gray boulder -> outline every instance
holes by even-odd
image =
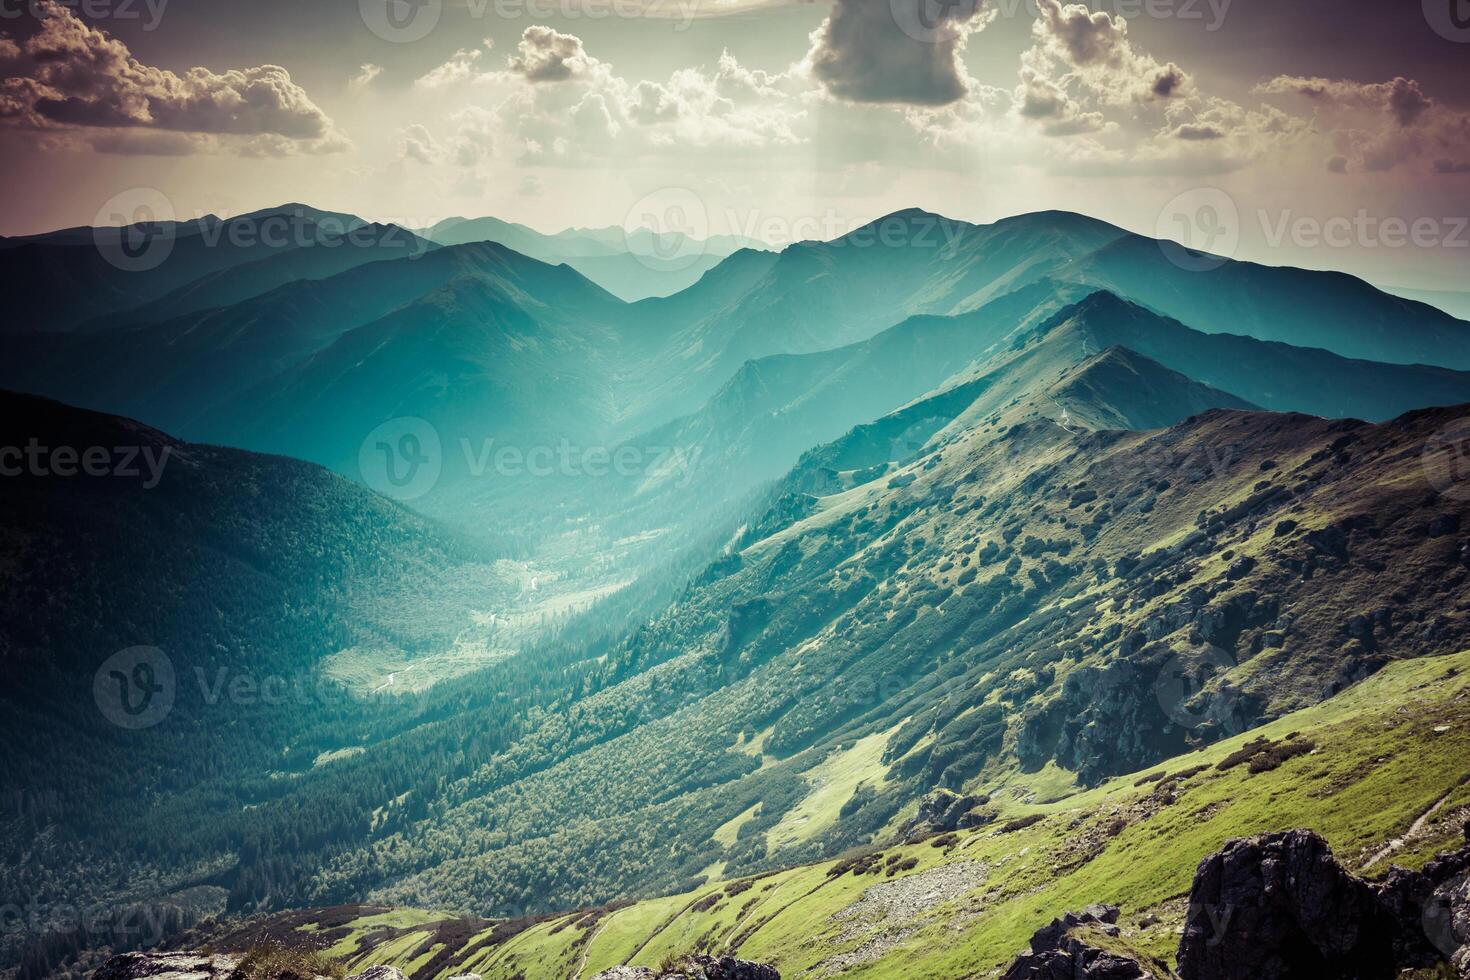
[[[1342,980],[1391,980],[1407,969],[1431,968],[1448,961],[1466,978],[1470,972],[1470,847],[1442,855],[1417,872],[1396,868],[1379,881],[1357,878],[1338,864],[1324,839],[1309,831],[1299,830],[1232,842],[1200,863],[1191,892],[1188,917],[1178,955],[1179,973],[1189,980],[1312,980],[1326,976]]]
[[[407,980],[404,974],[394,967],[385,965],[375,965],[359,973],[351,975],[345,980]]]
[[[231,975],[240,961],[239,956],[210,955],[194,952],[162,953],[144,952],[131,952],[112,957],[92,974],[92,980],[205,980],[224,980]]]
[[[1018,958],[1004,974],[1001,980],[1163,980],[1168,974],[1149,969],[1137,960],[1122,954],[1102,949],[1088,942],[1088,932],[1098,937],[1116,937],[1121,933],[1116,924],[1120,911],[1114,906],[1094,905],[1077,914],[1069,913],[1037,931],[1030,940],[1031,952]]]
[[[767,965],[740,960],[730,957],[713,957],[702,955],[685,957],[671,972],[659,973],[644,967],[617,967],[597,975],[591,980],[781,980],[779,972]]]

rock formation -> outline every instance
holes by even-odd
[[[239,956],[211,955],[194,952],[162,953],[132,952],[112,957],[92,974],[92,980],[140,980],[145,977],[154,980],[226,980],[234,971],[240,960]]]
[[[685,958],[671,969],[660,972],[643,967],[616,967],[597,975],[593,980],[780,980],[780,975],[773,967],[727,957],[713,957],[701,955],[693,955]]]
[[[1404,969],[1429,967],[1448,960],[1469,977],[1470,897],[1465,874],[1470,870],[1470,847],[1437,858],[1420,871],[1393,870],[1382,880],[1370,881],[1351,875],[1337,863],[1324,839],[1309,831],[1297,830],[1245,840],[1234,840],[1199,865],[1191,893],[1188,917],[1178,956],[1179,972],[1187,980],[1305,980],[1321,976],[1352,980],[1392,980]]]
[[[1114,906],[1095,905],[1077,914],[1069,913],[1037,931],[1030,940],[1031,952],[1017,959],[1003,976],[1002,980],[1164,980],[1172,975],[1160,967],[1149,968],[1133,957],[1093,945],[1088,939],[1116,938],[1121,934],[1116,924],[1120,911]]]

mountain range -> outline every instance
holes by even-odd
[[[535,936],[549,953],[500,962],[488,976],[563,977],[653,954],[649,919],[690,924],[687,941],[751,946],[829,975],[893,964],[846,925],[810,962],[789,941],[798,921],[734,896],[821,890],[835,859],[901,846],[942,793],[975,799],[975,837],[887,852],[884,874],[980,875],[954,847],[973,847],[1009,903],[1031,884],[1010,874],[1032,846],[1066,869],[1076,836],[1107,825],[1098,800],[1133,814],[1114,837],[1132,854],[1156,832],[1137,826],[1148,771],[1210,765],[1264,733],[1291,744],[1292,717],[1364,731],[1383,720],[1330,715],[1362,688],[1409,703],[1438,658],[1470,648],[1470,545],[1458,443],[1470,389],[1470,324],[1344,276],[1231,262],[1190,272],[1162,244],[1080,215],[1048,211],[975,226],[919,211],[898,212],[840,238],[763,252],[731,239],[687,287],[630,301],[632,282],[578,263],[645,259],[677,244],[586,230],[549,236],[494,220],[448,222],[420,234],[294,206],[276,213],[357,233],[273,252],[216,240],[218,218],[176,227],[173,252],[156,270],[121,272],[95,244],[125,231],[80,229],[0,244],[0,276],[45,283],[6,334],[0,418],[4,543],[0,651],[20,679],[3,693],[6,740],[25,749],[0,784],[20,805],[0,827],[5,887],[45,896],[46,914],[8,936],[7,962],[34,964],[86,943],[43,940],[68,906],[164,903],[180,925],[260,913],[287,934],[310,923],[366,956],[400,942],[414,980],[432,980],[473,958],[437,917],[388,906],[464,912],[462,935]],[[111,655],[157,649],[175,678],[171,710],[146,729],[111,724],[94,691]],[[165,462],[132,478],[67,476],[57,449]],[[1122,903],[1166,922],[1178,872],[1161,866]],[[411,497],[371,468],[379,455],[438,475]],[[591,913],[533,932],[543,916],[641,899],[637,914]],[[983,900],[942,923],[951,931],[998,929]],[[1241,774],[1198,781],[1201,821]],[[1045,923],[1018,899],[998,943]],[[1363,754],[1335,748],[1319,761],[1326,786]],[[1047,901],[1069,902],[1096,882],[1055,877]],[[359,904],[383,910],[292,920],[293,910]],[[1352,838],[1379,843],[1410,829],[1397,823]],[[1218,826],[1256,827],[1239,806]],[[608,947],[605,920],[632,944]]]

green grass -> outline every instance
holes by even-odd
[[[1033,930],[1061,913],[1105,900],[1123,908],[1124,943],[1171,962],[1187,893],[1198,861],[1234,837],[1306,826],[1325,835],[1342,861],[1355,868],[1444,799],[1435,820],[1393,855],[1392,862],[1414,867],[1461,839],[1455,811],[1470,804],[1470,664],[1469,653],[1398,663],[1335,698],[1250,732],[1145,770],[1173,774],[1204,765],[1210,768],[1178,784],[1173,804],[1150,803],[1157,782],[1135,785],[1141,772],[1078,791],[1068,773],[1053,769],[1010,779],[996,797],[1003,821],[1040,813],[1040,823],[1006,835],[993,826],[959,833],[950,848],[935,848],[930,841],[881,849],[880,864],[914,861],[902,874],[828,875],[835,862],[795,868],[753,882],[709,884],[687,894],[641,902],[607,915],[586,931],[557,919],[534,927],[467,965],[488,980],[566,980],[625,963],[649,966],[697,950],[732,951],[797,976],[886,932],[892,943],[881,956],[850,966],[842,977],[954,980],[1001,968],[1023,949]],[[865,932],[834,917],[875,886],[961,861],[984,864],[983,886]],[[822,820],[845,800],[872,762],[866,739],[819,766],[822,782],[802,804],[810,820]],[[1317,748],[1269,772],[1251,774],[1244,764],[1222,772],[1215,764],[1254,738],[1282,739],[1293,734],[1312,739]],[[354,934],[385,921],[416,930],[352,963],[388,962],[412,974],[410,955],[430,933],[434,914],[403,911],[354,923]],[[1131,822],[1113,837],[1104,832],[1125,814]],[[1162,919],[1157,925],[1139,927],[1145,911]],[[1102,842],[1090,858],[1085,841]]]

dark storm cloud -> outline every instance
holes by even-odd
[[[37,128],[142,129],[188,134],[254,137],[313,151],[337,149],[343,145],[330,120],[280,66],[267,65],[219,73],[197,67],[180,74],[140,63],[124,43],[89,25],[58,3],[42,3],[37,6],[42,15],[27,38],[6,40],[0,51],[7,77],[0,98],[0,116]],[[140,148],[151,146],[178,153],[207,144],[180,139],[139,139],[113,134],[94,134],[89,142],[103,152],[157,152]]]
[[[856,102],[944,105],[962,98],[969,89],[959,58],[969,34],[980,25],[981,0],[838,0],[832,14],[813,36],[814,44],[810,57],[813,73],[834,96]]]

